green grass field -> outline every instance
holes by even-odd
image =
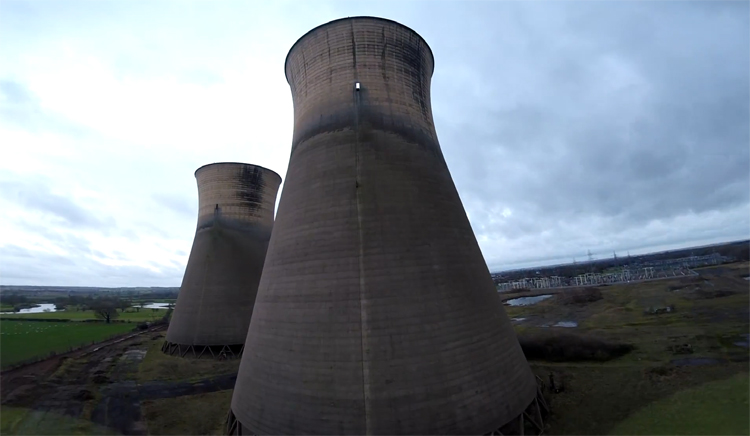
[[[43,356],[53,352],[62,352],[71,348],[106,339],[113,336],[134,330],[134,325],[126,323],[115,323],[111,324],[99,323],[44,322],[0,320],[0,366],[5,367],[25,360]]]
[[[684,390],[666,398],[647,405],[616,426],[611,434],[626,435],[669,435],[673,434],[688,435],[746,435],[750,433],[749,398],[748,389],[750,380],[747,373],[723,380],[706,383],[695,388]]]
[[[239,358],[222,361],[211,359],[194,359],[168,355],[159,351],[165,338],[165,333],[161,333],[151,338],[146,356],[140,365],[137,377],[140,383],[156,380],[167,381],[191,381],[224,374],[237,372],[240,362]]]
[[[0,315],[0,319],[55,319],[84,320],[97,319],[93,311],[87,311],[65,310],[67,311],[34,313],[22,314],[4,314]],[[118,312],[119,316],[116,320],[124,321],[137,322],[156,321],[162,318],[166,314],[166,309],[142,309],[138,312],[131,308],[124,312]]]
[[[142,404],[142,411],[147,424],[149,434],[160,435],[177,435],[198,434],[202,435],[223,433],[227,413],[231,405],[232,390],[227,390],[216,392],[145,401]]]
[[[3,406],[0,410],[0,434],[27,435],[88,435],[92,434],[103,435],[117,434],[115,431],[95,424],[90,421],[76,418],[48,411]]]

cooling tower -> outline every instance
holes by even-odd
[[[200,357],[233,357],[241,354],[249,325],[273,224],[274,207],[281,178],[275,172],[259,166],[240,163],[216,163],[203,166],[196,171],[199,199],[199,207],[197,229],[181,286],[162,350],[167,353]]]
[[[309,31],[292,46],[285,67],[294,102],[294,132],[290,161],[228,417],[227,433],[235,434],[479,434],[520,431],[525,416],[541,429],[541,412],[537,401],[538,387],[501,303],[438,143],[431,110],[430,87],[433,65],[432,50],[416,32],[395,22],[370,16],[335,20]]]

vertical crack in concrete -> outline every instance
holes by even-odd
[[[362,367],[363,398],[365,429],[365,434],[372,434],[370,427],[370,381],[367,355],[369,351],[368,330],[368,318],[365,306],[366,294],[366,285],[363,260],[364,255],[360,183],[360,163],[359,159],[360,133],[359,121],[361,98],[361,90],[356,89],[352,86],[354,97],[355,142],[354,146],[355,164],[355,190],[357,213],[359,259],[359,282],[360,294],[359,298],[360,306],[360,323]],[[355,81],[359,81],[356,67],[356,43],[354,37],[354,31],[352,22],[352,47],[355,67],[354,71]]]

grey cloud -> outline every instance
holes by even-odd
[[[35,103],[35,98],[27,88],[16,82],[8,80],[0,80],[0,92],[3,96],[10,104],[23,105]]]
[[[193,202],[189,200],[184,196],[179,194],[156,193],[151,196],[153,201],[158,205],[167,209],[179,215],[192,219],[197,217],[197,206],[193,204]]]
[[[28,249],[13,244],[9,244],[2,247],[2,252],[5,256],[17,258],[33,258],[34,256],[30,253]]]
[[[49,185],[37,179],[27,180],[20,179],[14,180],[0,179],[0,196],[20,208],[41,212],[59,225],[63,225],[80,229],[84,228],[105,231],[116,225],[113,217],[102,217],[91,210],[94,208],[87,208],[66,197],[53,193]]]
[[[194,83],[203,86],[209,86],[223,83],[224,81],[223,77],[216,72],[203,68],[191,68],[182,72],[181,76],[187,83]]]
[[[41,106],[37,96],[21,83],[6,79],[0,79],[0,94],[2,98],[0,102],[0,123],[20,128],[30,132],[53,132],[78,137],[91,134],[90,130],[68,120],[61,115],[44,110]]]
[[[58,285],[62,284],[72,286],[131,286],[146,283],[150,286],[179,286],[184,267],[179,265],[168,267],[158,265],[160,272],[155,272],[150,269],[136,266],[115,266],[105,265],[83,256],[63,256],[50,253],[37,251],[15,246],[10,248],[6,246],[0,249],[0,264],[2,268],[0,275],[0,284]],[[138,283],[133,284],[136,277]]]
[[[515,23],[500,24],[481,43],[492,48],[492,56],[464,48],[480,43],[460,39],[436,61],[436,77],[443,66],[452,75],[451,59],[462,58],[475,73],[485,94],[474,100],[473,117],[457,117],[452,101],[459,100],[461,89],[446,76],[433,86],[433,105],[443,150],[478,235],[516,239],[555,230],[554,223],[561,220],[584,226],[594,217],[610,217],[617,226],[606,230],[612,235],[640,227],[655,219],[673,219],[681,215],[748,206],[750,191],[747,179],[750,169],[750,107],[748,31],[748,6],[726,5],[744,12],[736,16],[720,10],[705,16],[705,8],[693,8],[685,3],[558,3],[548,10],[514,3],[483,3],[480,7],[490,19],[502,15],[524,17]],[[509,219],[496,219],[504,206],[515,211]],[[521,47],[537,49],[523,54]],[[726,238],[743,236],[734,232]]]
[[[430,15],[425,14],[423,2],[323,2],[302,6],[294,1],[252,19],[273,23],[254,33],[245,16],[226,14],[240,7],[238,2],[183,15],[179,6],[143,5],[116,2],[48,4],[5,1],[0,23],[19,40],[47,47],[40,41],[73,35],[84,40],[107,39],[107,44],[84,44],[73,47],[113,68],[117,79],[170,78],[206,86],[221,82],[224,73],[241,69],[232,57],[239,54],[276,57],[280,74],[285,50],[306,31],[328,19],[365,14],[385,16],[407,24],[425,37],[437,58],[432,85],[432,105],[441,147],[490,267],[582,259],[589,248],[598,256],[665,246],[748,237],[750,209],[750,4],[744,2],[430,2]],[[86,243],[55,230],[66,226],[106,230],[113,222],[90,213],[88,206],[53,194],[43,183],[12,177],[0,186],[0,194],[16,203],[53,216],[52,225],[35,231],[57,244],[66,244],[77,259],[95,256]],[[146,210],[115,231],[132,240],[191,239],[198,206],[181,187],[159,185],[161,190],[136,207]],[[86,132],[40,107],[37,97],[19,80],[0,81],[0,122],[29,131],[79,135]],[[178,261],[158,275],[147,269],[110,267],[86,260],[74,261],[88,283],[178,284],[183,272]],[[9,246],[0,249],[0,260],[15,259],[16,274],[75,285],[74,268],[60,259]],[[219,29],[211,27],[204,14],[227,17]],[[49,278],[39,264],[59,262],[61,266]],[[285,41],[260,41],[272,28]],[[159,175],[159,169],[146,171],[149,162],[138,159],[139,170]],[[127,36],[134,23],[139,23],[140,37]],[[304,16],[290,14],[306,7]]]

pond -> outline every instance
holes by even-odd
[[[737,346],[745,348],[749,348],[750,346],[750,334],[746,334],[740,338],[745,339],[743,340],[732,343]]]
[[[17,312],[0,312],[3,314],[15,314],[13,313],[20,314],[36,313],[49,312],[57,312],[55,304],[49,303],[41,303],[35,307],[23,309]]]
[[[149,309],[167,309],[169,305],[174,303],[150,303],[142,307],[144,308]]]
[[[505,301],[505,304],[511,306],[526,306],[535,304],[553,296],[550,294],[546,294],[544,295],[535,296],[529,297],[523,297],[512,299]]]
[[[578,327],[578,323],[574,321],[560,321],[553,325],[553,327],[558,327],[571,328]]]
[[[578,327],[578,323],[575,321],[558,321],[556,324],[546,323],[545,324],[539,325],[539,327],[546,328],[552,327],[573,328]]]

